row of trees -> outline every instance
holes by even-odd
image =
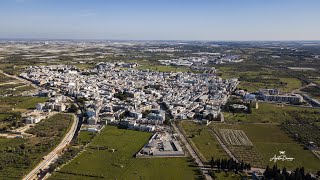
[[[316,178],[311,176],[311,174],[309,173],[305,173],[305,171],[304,167],[298,168],[297,168],[293,171],[291,173],[287,171],[285,167],[282,170],[278,169],[277,165],[274,165],[271,169],[268,165],[265,170],[264,174],[263,174],[266,179],[283,180],[316,180]],[[320,175],[320,171],[316,174]]]
[[[237,162],[233,159],[232,158],[228,159],[220,159],[214,160],[213,156],[210,162],[210,164],[211,168],[214,168],[231,171],[238,171],[249,170],[251,169],[251,165],[242,161],[241,162]]]

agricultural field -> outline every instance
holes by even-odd
[[[197,164],[194,163],[191,158],[154,158],[152,159],[137,159],[128,169],[122,176],[123,179],[157,179],[159,176],[162,179],[179,179],[183,180],[192,179],[196,179],[196,175],[200,175],[200,172],[197,168]]]
[[[151,136],[151,134],[146,132],[142,132],[123,129],[118,129],[118,127],[112,126],[106,126],[100,133],[95,136],[93,140],[88,146],[84,152],[83,152],[68,164],[64,166],[50,177],[50,179],[95,179],[99,178],[110,179],[134,179],[138,178],[153,179],[159,178],[161,175],[161,179],[171,179],[174,175],[174,179],[184,179],[187,177],[194,180],[198,175],[197,169],[189,158],[166,158],[138,159],[134,157],[135,153],[146,143]],[[88,139],[87,134],[80,139]],[[115,149],[114,153],[111,149]]]
[[[308,142],[312,142],[316,144],[315,145],[319,147],[320,145],[320,134],[319,136],[320,130],[320,126],[317,125],[309,122],[300,120],[301,121],[291,121],[285,122],[281,124],[282,129],[283,129],[294,138],[298,141],[307,146],[311,144]]]
[[[217,158],[228,158],[228,156],[222,148],[216,139],[216,138],[212,133],[209,128],[204,125],[200,125],[194,122],[190,121],[182,121],[178,124],[183,130],[183,132],[188,139],[190,143],[198,152],[201,156],[201,157],[204,162],[208,162],[210,161],[212,157],[216,159]]]
[[[246,135],[242,130],[224,129],[219,129],[219,133],[226,144],[231,145],[253,146],[251,142]]]
[[[239,78],[240,82],[238,88],[247,90],[250,92],[254,92],[260,89],[265,88],[277,88],[285,92],[290,92],[301,87],[302,86],[302,82],[296,78],[292,78],[285,74],[271,69],[259,66],[253,65],[244,66],[240,64],[232,66],[233,65],[218,67],[218,73],[220,77],[225,79],[228,78],[235,77]]]
[[[83,145],[87,144],[92,141],[93,138],[95,137],[96,133],[92,132],[85,131],[81,131],[78,136],[76,142],[76,144],[81,145]]]
[[[238,122],[253,123],[251,122],[260,123],[280,123],[285,121],[294,119],[297,117],[302,118],[306,118],[311,120],[315,120],[320,118],[320,110],[318,109],[314,109],[299,107],[289,106],[265,103],[260,103],[258,104],[259,108],[257,109],[252,108],[252,112],[251,114],[245,113],[230,113],[226,112],[224,113],[225,119],[225,121],[230,122]]]
[[[49,118],[41,121],[41,122],[29,130],[28,133],[35,135],[24,139],[17,139],[19,138],[10,139],[0,138],[0,179],[20,179],[26,174],[49,152],[60,142],[71,125],[73,120],[73,116],[66,114],[57,114]]]
[[[232,129],[243,130],[254,146],[257,153],[261,157],[263,165],[262,167],[263,169],[267,165],[273,166],[274,162],[269,161],[275,154],[278,155],[280,151],[286,151],[287,157],[291,157],[295,158],[292,162],[284,161],[278,161],[277,163],[279,168],[282,168],[284,166],[288,169],[294,169],[297,167],[301,167],[303,166],[309,171],[315,172],[319,170],[319,166],[320,160],[310,151],[304,149],[303,145],[300,144],[292,138],[282,130],[280,125],[272,124],[210,124],[209,127],[216,130],[221,129]],[[238,147],[237,145],[233,147]]]
[[[224,143],[232,153],[239,161],[243,160],[244,162],[252,164],[250,165],[256,167],[261,167],[263,166],[263,162],[261,157],[255,148],[250,140],[242,130],[230,129],[217,129],[215,128],[214,130],[222,140]]]

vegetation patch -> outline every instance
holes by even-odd
[[[33,134],[36,136],[23,139],[8,139],[0,138],[0,179],[20,179],[30,171],[36,165],[42,160],[42,157],[49,153],[61,140],[64,136],[68,129],[70,128],[73,117],[68,114],[58,114],[44,120],[39,124],[29,130],[28,132]]]
[[[319,170],[319,166],[320,161],[311,151],[306,149],[300,144],[299,144],[292,138],[282,130],[280,125],[270,124],[209,124],[210,128],[217,129],[236,129],[243,130],[251,141],[262,160],[262,164],[265,165],[263,168],[267,165],[273,166],[275,163],[269,159],[275,156],[273,155],[278,155],[280,151],[285,151],[287,156],[295,158],[293,161],[277,161],[276,164],[281,168],[285,167],[291,170],[295,169],[296,167],[300,167],[304,166],[308,171],[315,172]],[[248,156],[248,160],[255,159]],[[244,161],[248,162],[245,158]]]
[[[204,125],[201,125],[191,121],[180,121],[178,125],[182,128],[183,132],[188,139],[191,144],[198,152],[201,155],[203,162],[209,162],[213,156],[214,159],[215,158],[227,158],[228,156],[222,148],[217,140],[210,130],[209,128]]]
[[[49,99],[47,98],[39,97],[21,96],[14,96],[10,97],[0,97],[0,110],[3,109],[12,110],[12,108],[15,109],[35,109],[35,105],[38,103],[42,103],[47,101]]]
[[[219,132],[221,136],[225,143],[227,143],[229,145],[239,145],[248,146],[252,146],[252,144],[251,142],[246,135],[242,130],[224,129],[219,129]]]
[[[258,105],[258,109],[251,108],[251,112],[250,114],[246,113],[230,113],[226,112],[224,113],[226,122],[246,122],[250,123],[254,122],[261,123],[279,123],[294,119],[298,116],[301,118],[309,118],[307,119],[318,121],[316,120],[320,118],[320,110],[318,109],[314,109],[299,107],[281,105],[265,103],[259,103]]]
[[[137,177],[144,177],[147,179],[153,179],[157,178],[161,175],[161,179],[170,179],[174,174],[177,179],[184,179],[183,177],[187,176],[192,180],[196,175],[196,167],[193,167],[191,162],[189,162],[187,158],[172,158],[136,159],[134,155],[148,140],[151,136],[151,134],[146,132],[142,132],[123,129],[119,129],[114,126],[106,126],[100,133],[96,135],[90,144],[90,147],[107,147],[107,149],[101,150],[94,148],[87,148],[78,156],[69,163],[61,168],[59,171],[54,173],[50,178],[53,179],[59,179],[69,177],[72,179],[90,179],[96,177],[102,177],[106,179],[134,179]],[[168,170],[172,173],[167,173]],[[82,139],[86,139],[83,136]]]

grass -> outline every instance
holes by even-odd
[[[189,139],[192,143],[193,146],[198,150],[199,154],[201,154],[203,162],[210,161],[212,157],[216,159],[217,158],[228,158],[228,156],[222,148],[214,136],[211,132],[207,127],[203,125],[199,125],[194,122],[190,121],[180,121],[179,126],[183,129],[185,134]]]
[[[2,73],[0,73],[0,84],[3,83],[14,81],[16,80],[12,78],[7,76]]]
[[[14,108],[15,109],[34,109],[36,104],[45,102],[49,99],[47,98],[38,97],[22,96],[13,96],[9,97],[0,97],[0,109],[1,109],[5,108],[10,110],[10,109]]]
[[[26,85],[22,83],[18,83],[16,84],[10,84],[0,85],[0,95],[8,95],[6,94],[13,95],[20,95],[22,92],[27,91],[34,90],[35,88],[29,85]]]
[[[91,142],[92,138],[97,134],[93,132],[83,131],[81,131],[77,138],[77,143],[81,145],[84,145],[90,142]]]
[[[303,146],[299,144],[290,137],[284,132],[281,129],[279,125],[269,124],[235,124],[231,125],[225,124],[210,124],[209,126],[212,128],[220,128],[239,129],[244,131],[254,145],[259,154],[260,154],[265,165],[271,165],[275,164],[269,160],[275,155],[279,155],[279,151],[286,151],[287,157],[291,157],[295,158],[292,162],[284,161],[278,161],[277,163],[279,168],[285,167],[292,170],[293,169],[304,166],[307,170],[315,172],[319,170],[319,166],[320,160],[315,156],[308,150],[304,150]]]
[[[317,99],[320,100],[320,88],[315,86],[312,86],[304,88],[301,90],[307,93]]]
[[[134,158],[134,154],[147,142],[151,135],[150,133],[122,129],[112,126],[106,126],[100,133],[96,135],[91,144],[87,147],[85,151],[68,164],[58,171],[54,173],[51,179],[94,179],[100,177],[107,179],[134,179],[138,177],[144,177],[147,179],[159,179],[161,174],[161,179],[171,179],[174,174],[175,179],[185,179],[186,175],[190,179],[194,179],[197,168],[193,167],[187,158],[138,159]],[[97,146],[101,147],[105,147],[108,149],[101,150],[97,150]],[[111,152],[110,149],[116,149],[116,152]]]
[[[238,66],[240,67],[228,66],[223,66],[218,68],[220,77],[225,79],[227,78],[238,77],[240,81],[238,88],[245,89],[250,92],[254,92],[260,89],[265,88],[276,88],[280,89],[284,92],[291,92],[292,90],[300,88],[302,85],[301,81],[296,78],[288,77],[288,75],[273,70],[268,68],[256,67],[244,67]]]
[[[199,174],[199,172],[195,165],[192,165],[192,161],[191,158],[154,158],[152,159],[137,159],[128,169],[121,178],[124,179],[156,179],[161,177],[161,179],[181,179],[185,180],[190,179],[195,179],[195,174]]]
[[[221,180],[219,179],[226,180],[242,180],[242,177],[238,174],[236,174],[232,172],[225,172],[221,171],[221,172],[218,173],[218,172],[215,173],[216,177],[216,179]]]
[[[76,64],[72,64],[75,66],[80,69],[90,69],[96,66],[96,64],[83,63],[80,63]]]
[[[279,88],[283,91],[286,92],[290,92],[301,87],[302,86],[302,82],[299,80],[295,78],[280,78],[281,82],[287,83],[286,84],[283,88]]]
[[[312,113],[315,112],[320,112],[320,110],[300,107],[288,106],[280,106],[276,104],[262,103],[258,103],[259,108],[257,109],[252,108],[252,112],[251,114],[241,113],[230,113],[226,112],[224,113],[226,122],[257,122],[264,123],[262,122],[269,123],[280,123],[286,120],[289,120],[293,118],[293,115],[299,114],[299,116],[311,119],[319,118],[319,114]]]
[[[61,140],[64,136],[67,131],[70,127],[73,119],[71,115],[65,114],[57,114],[42,121],[34,127],[28,130],[28,133],[34,134],[35,136],[22,139],[8,139],[0,138],[0,179],[20,179],[30,171],[37,164],[41,161],[42,157],[48,154]]]

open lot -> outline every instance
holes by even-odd
[[[279,168],[282,168],[284,166],[291,170],[295,168],[304,166],[307,170],[315,172],[319,170],[320,161],[312,152],[308,150],[304,150],[304,147],[300,144],[299,144],[291,138],[283,131],[281,129],[279,125],[267,124],[234,124],[230,125],[226,124],[210,124],[209,126],[214,129],[226,129],[224,128],[243,130],[251,141],[259,154],[262,158],[264,165],[271,165],[275,164],[269,160],[275,155],[279,155],[279,151],[286,151],[287,157],[291,157],[295,158],[292,162],[284,161],[278,161],[277,163]]]
[[[257,109],[253,109],[252,107],[252,112],[251,114],[243,113],[224,113],[225,115],[225,120],[228,122],[249,122],[270,123],[280,123],[285,121],[286,120],[290,120],[296,117],[307,118],[311,120],[314,119],[319,119],[320,117],[320,110],[318,109],[314,109],[299,107],[289,106],[285,106],[274,104],[262,103],[258,104],[259,108]]]
[[[184,130],[183,132],[189,140],[189,141],[193,142],[190,144],[197,149],[198,153],[200,154],[203,161],[206,162],[210,161],[212,157],[216,159],[219,158],[228,158],[228,156],[222,148],[216,139],[214,135],[210,132],[209,128],[203,125],[200,125],[194,122],[190,121],[180,121],[179,126]]]
[[[198,172],[196,168],[189,158],[168,158],[146,159],[136,159],[134,155],[148,140],[152,135],[149,133],[122,129],[112,126],[106,126],[100,133],[96,135],[91,144],[87,147],[85,151],[68,164],[58,171],[54,173],[51,179],[93,179],[97,178],[114,179],[132,179],[139,178],[152,179],[159,178],[160,174],[162,179],[170,179],[174,176],[174,179],[184,179],[187,177],[193,180]]]

